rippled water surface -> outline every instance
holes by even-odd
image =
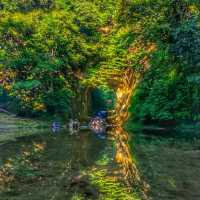
[[[65,130],[58,133],[54,133],[50,130],[44,130],[37,129],[27,130],[28,135],[19,137],[12,141],[3,142],[0,146],[0,200],[43,200],[98,199],[108,199],[137,200],[146,197],[154,200],[200,200],[200,195],[199,191],[200,183],[200,140],[198,132],[182,132],[171,130],[167,132],[159,131],[139,131],[126,133],[121,127],[116,127],[111,132],[112,137],[102,139],[95,134],[88,131],[82,131],[76,135],[71,135]],[[130,185],[136,180],[140,182],[143,194],[140,193],[140,198],[134,193],[130,192]],[[6,132],[5,128],[1,134],[21,135],[25,135],[26,129],[10,129]],[[74,183],[81,173],[81,183]],[[30,132],[34,133],[32,136]]]
[[[8,142],[0,146],[0,165],[6,169],[8,168],[15,176],[15,180],[5,183],[4,187],[0,196],[0,199],[4,200],[9,199],[27,199],[30,195],[29,199],[49,199],[53,197],[55,199],[67,197],[68,192],[65,188],[65,182],[67,185],[68,180],[72,174],[79,173],[80,170],[83,170],[95,164],[104,151],[108,144],[108,141],[100,139],[90,132],[81,132],[77,135],[69,135],[69,133],[65,131],[54,134],[50,131],[42,132],[42,134],[38,134],[34,136],[22,137],[18,138],[16,141]],[[3,179],[2,174],[0,179]],[[8,175],[7,179],[9,179]]]

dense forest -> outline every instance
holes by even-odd
[[[0,94],[0,100],[3,107],[22,116],[60,116],[67,118],[74,112],[72,104],[79,98],[80,94],[84,96],[87,89],[96,103],[103,104],[105,109],[113,106],[105,104],[110,100],[112,105],[115,100],[114,90],[106,79],[112,77],[112,71],[119,71],[130,67],[135,71],[143,73],[143,77],[137,87],[133,92],[130,108],[131,118],[138,121],[183,120],[200,120],[200,89],[199,85],[200,77],[200,29],[199,25],[200,15],[200,2],[193,0],[103,0],[87,0],[83,1],[75,0],[17,0],[0,0]]]
[[[200,0],[0,0],[0,200],[57,199],[64,200],[188,200],[200,200],[200,136],[199,132],[200,126]]]

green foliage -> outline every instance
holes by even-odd
[[[2,51],[7,52],[1,54],[1,59],[5,68],[14,71],[16,76],[12,83],[12,90],[9,91],[10,95],[16,97],[20,100],[22,113],[30,113],[34,114],[43,112],[56,113],[66,113],[70,104],[70,99],[73,93],[72,88],[73,77],[71,76],[78,68],[83,69],[87,63],[91,61],[94,52],[91,48],[90,41],[82,34],[80,32],[81,27],[74,22],[74,13],[54,10],[47,14],[40,11],[34,11],[24,14],[16,12],[5,12],[1,20],[0,27],[1,31],[0,36],[2,44]],[[91,44],[95,44],[93,40]]]
[[[199,74],[200,41],[199,22],[200,4],[196,1],[181,0],[177,1],[146,0],[140,1],[102,0],[87,1],[69,0],[48,0],[14,1],[0,0],[0,12],[0,70],[3,75],[5,71],[13,75],[6,78],[3,83],[3,87],[18,105],[20,113],[29,115],[54,114],[63,115],[70,110],[72,99],[79,94],[79,86],[97,88],[108,87],[108,81],[126,67],[131,67],[140,72],[145,68],[150,67],[134,94],[130,110],[136,119],[145,120],[150,119],[157,120],[180,119],[198,119],[200,106],[200,89],[197,81]],[[102,92],[99,99],[104,102],[108,95]],[[108,98],[114,99],[114,95]]]
[[[183,62],[183,65],[187,65],[185,66],[189,68],[196,67],[200,67],[200,56],[199,58],[200,52],[200,29],[198,25],[198,19],[196,18],[191,18],[191,19],[183,21],[180,25],[181,26],[173,28],[171,35],[172,35],[171,50],[174,55]]]
[[[10,0],[1,0],[0,3],[0,11],[1,9],[3,10],[16,11],[20,11],[25,12],[29,11],[33,9],[48,9],[53,6],[53,0],[21,0],[16,1],[14,0],[8,1]]]
[[[160,19],[156,20],[153,14],[147,17],[153,17],[155,21],[151,21],[147,31],[145,34],[145,38],[150,38],[157,43],[157,50],[151,56],[150,62],[151,68],[145,75],[139,86],[134,94],[130,110],[133,114],[134,119],[146,121],[147,120],[180,120],[184,119],[191,120],[197,120],[200,112],[199,108],[200,88],[197,81],[190,81],[193,80],[198,80],[199,72],[199,43],[200,39],[199,34],[199,27],[198,23],[199,19],[198,12],[194,12],[194,7],[196,8],[194,2],[186,3],[184,1],[180,1],[178,6],[170,2],[164,4],[160,3],[157,7],[161,7],[159,14],[161,15]],[[152,7],[152,13],[157,9]],[[172,12],[169,16],[167,11]]]
[[[106,88],[102,89],[97,89],[92,92],[91,96],[93,104],[91,105],[92,107],[93,112],[95,113],[101,110],[112,110],[115,104],[115,96],[114,91],[109,89],[110,88]]]
[[[7,0],[1,2],[1,7],[3,11],[1,15],[0,26],[0,34],[1,48],[0,59],[2,62],[4,70],[11,70],[16,76],[9,81],[10,85],[6,87],[10,96],[13,96],[19,103],[20,113],[36,115],[44,113],[56,114],[60,114],[68,112],[71,105],[71,100],[75,93],[77,85],[75,81],[76,74],[84,72],[97,66],[100,60],[105,60],[104,56],[101,52],[104,46],[99,28],[110,24],[113,20],[117,18],[117,11],[120,7],[120,1],[117,2],[115,10],[111,1],[102,2],[98,1],[94,2],[88,1],[84,2],[76,1],[65,1],[59,0],[52,3],[51,1],[37,1],[33,0],[23,4],[21,1],[8,4]]]

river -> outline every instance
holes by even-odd
[[[180,133],[170,130],[167,134],[162,131],[135,131],[129,133],[129,139],[128,143],[126,133],[123,129],[119,128],[115,130],[115,137],[110,137],[103,139],[89,131],[82,131],[76,135],[70,135],[65,129],[58,133],[52,133],[51,130],[43,130],[37,129],[37,134],[19,137],[14,141],[8,141],[0,146],[0,200],[23,200],[28,199],[32,200],[49,199],[55,200],[74,199],[107,199],[138,200],[143,198],[157,200],[167,200],[171,199],[182,200],[198,200],[200,196],[199,190],[200,178],[200,161],[199,163],[200,139],[198,134]],[[136,187],[135,180],[138,181],[140,189]]]
[[[133,193],[122,178],[120,169],[121,169],[115,161],[116,150],[113,138],[102,139],[89,131],[82,131],[75,135],[71,135],[65,130],[58,133],[53,133],[49,130],[41,130],[41,135],[39,129],[37,135],[19,137],[14,141],[8,141],[0,146],[0,163],[1,167],[0,174],[0,199],[4,200],[45,199],[97,199],[119,199],[138,199],[136,194]],[[76,184],[73,181],[80,177]]]

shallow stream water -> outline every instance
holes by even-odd
[[[13,141],[8,141],[0,145],[0,200],[62,200],[103,199],[138,200],[144,198],[156,200],[200,200],[200,195],[199,191],[200,183],[200,139],[198,133],[179,132],[172,130],[168,132],[158,131],[137,131],[129,133],[129,146],[128,143],[128,134],[121,128],[111,130],[115,137],[101,139],[95,134],[89,131],[82,131],[76,135],[71,135],[65,130],[54,134],[51,130],[47,130],[33,129],[38,133],[32,135],[20,137]],[[125,185],[117,183],[124,177],[130,183],[131,178],[139,179],[143,183],[141,186],[146,194],[139,197],[130,191],[130,185],[125,180]],[[82,189],[83,185],[77,185],[70,187],[74,177],[79,177],[81,173],[86,176],[85,184],[87,188]],[[92,179],[91,184],[87,177]],[[90,191],[88,195],[88,186]]]
[[[70,177],[74,174],[78,174],[81,170],[87,169],[88,167],[95,166],[95,163],[103,153],[111,141],[103,140],[99,138],[94,134],[88,131],[81,132],[77,135],[71,135],[66,131],[62,131],[58,133],[53,133],[47,130],[45,133],[44,129],[41,134],[25,137],[21,137],[14,141],[5,143],[0,146],[0,163],[1,167],[5,165],[12,168],[17,168],[12,170],[11,170],[16,176],[13,184],[7,184],[1,192],[0,199],[4,200],[9,199],[9,200],[14,199],[64,199],[71,197],[66,188]]]

